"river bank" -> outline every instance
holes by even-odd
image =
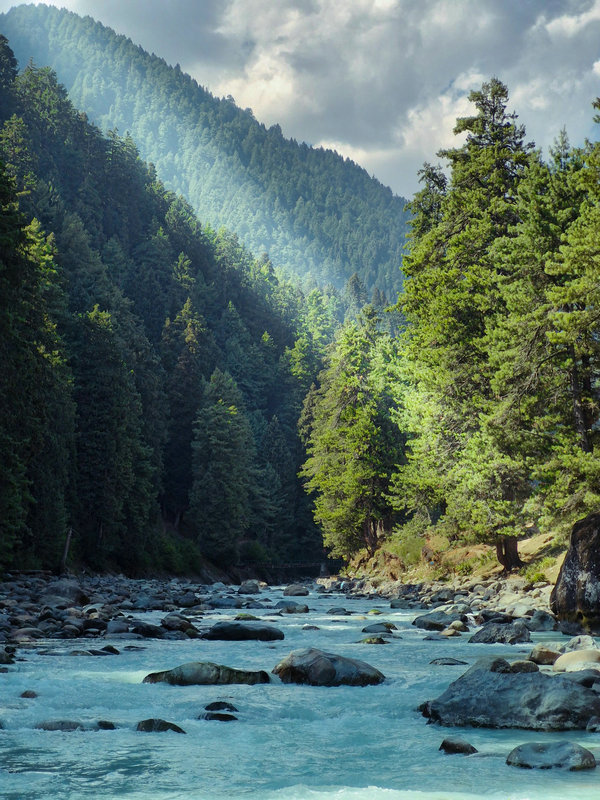
[[[251,581],[241,585],[199,584],[185,580],[132,580],[117,576],[87,576],[64,578],[16,577],[0,585],[0,631],[4,650],[0,742],[3,797],[18,800],[98,798],[219,800],[243,796],[251,800],[365,799],[406,800],[469,800],[484,796],[494,800],[588,800],[600,798],[597,769],[584,772],[523,770],[505,764],[510,752],[526,743],[573,741],[600,759],[599,734],[585,728],[557,731],[430,724],[423,711],[444,712],[440,699],[483,659],[506,664],[493,680],[529,681],[540,679],[511,672],[515,663],[528,661],[536,645],[569,647],[574,636],[561,633],[546,606],[550,586],[530,588],[522,578],[436,584],[379,586],[377,593],[361,579],[324,578],[295,587],[273,587]],[[293,652],[314,649],[371,664],[385,679],[374,686],[284,684],[272,671]],[[269,682],[187,685],[143,682],[147,675],[197,662],[225,665],[236,670],[266,673]],[[225,639],[207,635],[217,627],[234,625],[276,628],[281,638]],[[513,644],[472,640],[496,618],[506,630],[519,622],[520,638]],[[464,737],[477,753],[449,756],[439,748],[448,736]],[[185,732],[144,733],[139,724],[160,720]],[[208,716],[213,703],[228,704],[235,719],[225,722]],[[553,667],[530,665],[550,677]]]

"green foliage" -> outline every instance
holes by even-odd
[[[254,253],[268,252],[279,268],[322,284],[332,282],[340,288],[356,272],[370,295],[375,287],[392,298],[402,286],[400,268],[406,221],[405,201],[380,184],[363,169],[334,152],[285,139],[278,124],[268,128],[256,121],[249,110],[238,109],[231,98],[217,99],[188,76],[88,17],[82,18],[65,10],[33,5],[17,7],[0,17],[5,34],[12,40],[22,64],[32,57],[41,63],[50,63],[67,87],[74,102],[105,130],[131,131],[144,158],[153,162],[166,185],[188,198],[201,218],[216,230],[225,225]]]
[[[19,77],[8,69],[12,107],[0,135],[0,152],[8,164],[0,179],[0,324],[2,417],[0,421],[1,565],[57,567],[67,532],[73,530],[72,557],[94,567],[123,569],[131,573],[163,568],[179,572],[196,565],[201,540],[212,555],[222,532],[216,520],[231,524],[220,560],[237,559],[238,541],[253,541],[248,557],[263,549],[269,560],[310,560],[321,556],[321,545],[297,476],[304,453],[295,428],[306,381],[316,374],[332,327],[329,308],[338,301],[314,291],[308,304],[299,288],[281,278],[267,257],[254,258],[233,234],[202,227],[188,204],[160,184],[153,168],[142,162],[132,138],[110,133],[106,138],[72,107],[52,70],[30,64]],[[207,398],[207,382],[217,365],[231,370],[237,381],[238,439],[219,414],[223,407]],[[238,449],[230,467],[201,480],[200,455],[193,466],[194,424],[203,413],[214,435],[213,469],[231,444]],[[203,518],[197,504],[189,515],[191,491],[214,498],[223,475],[231,481],[237,473],[230,495],[243,510],[229,520],[226,506],[215,504],[207,535],[193,522]],[[314,338],[310,362],[302,378],[295,376],[288,353],[299,351],[302,337]]]
[[[364,546],[371,555],[390,532],[395,518],[388,497],[392,473],[403,456],[404,440],[391,416],[393,401],[389,392],[389,368],[394,356],[394,345],[389,336],[378,332],[376,315],[368,306],[359,322],[346,325],[337,338],[329,356],[327,368],[319,375],[320,387],[308,397],[305,409],[305,424],[308,431],[308,457],[302,471],[308,488],[315,493],[315,518],[323,530],[324,542],[333,554],[347,559]]]

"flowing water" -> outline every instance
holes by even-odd
[[[514,730],[450,729],[427,724],[415,707],[437,696],[468,667],[429,665],[433,659],[447,655],[470,663],[489,652],[514,659],[530,651],[530,645],[513,646],[468,644],[466,636],[445,641],[423,641],[426,633],[411,626],[415,612],[389,609],[389,602],[312,594],[307,598],[310,614],[274,616],[272,610],[251,611],[285,631],[285,640],[273,642],[166,641],[162,640],[50,641],[19,653],[24,658],[0,677],[0,797],[15,800],[70,800],[81,798],[144,800],[218,800],[237,797],[246,800],[517,800],[600,800],[600,771],[524,770],[505,765],[506,756],[514,746],[529,741],[569,739],[591,749],[600,761],[600,735],[583,732],[545,733]],[[145,674],[191,661],[210,661],[235,667],[270,671],[292,649],[310,646],[364,660],[381,670],[388,680],[373,687],[313,687],[282,684],[184,687],[141,683]],[[68,719],[91,725],[105,719],[114,722],[116,730],[43,731],[35,729],[36,722]],[[392,621],[399,629],[387,645],[360,644],[362,627],[378,621]],[[198,719],[207,703],[226,699],[238,708],[238,721],[228,723]],[[474,756],[446,755],[439,751],[441,740],[450,734],[464,737],[480,751]],[[188,734],[136,732],[137,722],[155,716],[180,725]],[[104,657],[69,655],[72,651],[111,643],[122,652]],[[235,617],[235,611],[221,610],[206,615],[201,624]],[[349,616],[330,616],[327,610],[342,605],[353,613]],[[281,600],[281,590],[273,590],[258,597]],[[26,689],[38,693],[34,700],[19,697]],[[163,615],[150,612],[143,617],[156,622]],[[302,630],[306,623],[317,625],[320,630]],[[382,612],[380,617],[368,614],[374,608]],[[126,651],[128,643],[144,648]]]

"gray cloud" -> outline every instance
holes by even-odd
[[[467,93],[494,74],[509,86],[511,102],[535,143],[546,148],[565,124],[573,142],[580,143],[593,132],[591,102],[600,92],[600,0],[413,0],[274,0],[102,0],[56,0],[56,4],[94,17],[186,71],[218,96],[232,94],[240,106],[252,108],[257,118],[268,125],[278,122],[286,135],[317,145],[330,146],[355,160],[400,194],[409,195],[416,189],[416,172],[424,160],[434,160],[437,149],[453,144],[452,130],[456,116],[468,113]],[[0,11],[13,3],[0,0]]]

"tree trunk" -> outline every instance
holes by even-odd
[[[496,541],[496,550],[498,561],[503,567],[505,572],[509,572],[524,565],[518,554],[518,538],[511,536],[499,536]]]
[[[582,394],[582,388],[575,348],[571,345],[569,352],[572,362],[570,373],[571,394],[575,427],[577,433],[579,438],[579,445],[582,451],[588,453],[592,451],[589,435],[589,428],[586,411]]]

